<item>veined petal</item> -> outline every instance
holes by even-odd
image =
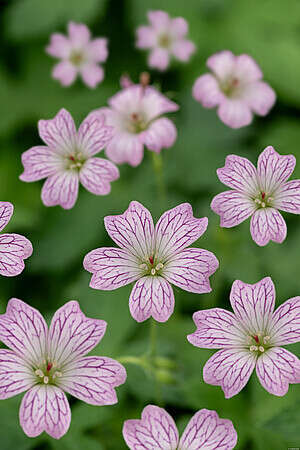
[[[135,134],[131,134],[127,132],[120,132],[115,134],[115,135],[107,145],[106,149],[106,153],[107,157],[117,164],[127,163],[134,167],[138,166],[142,161],[144,152],[143,151],[144,146],[139,136]]]
[[[175,112],[180,108],[177,104],[169,99],[154,88],[149,86],[144,89],[141,102],[142,102],[142,109],[147,117],[148,121],[150,121],[157,117],[169,112]],[[139,85],[139,91],[141,88]]]
[[[85,316],[82,312],[77,301],[70,301],[56,311],[52,319],[48,335],[48,352],[50,360],[62,364],[66,364],[75,359],[86,354],[99,343],[105,332],[107,323],[103,320],[91,319]]]
[[[24,172],[20,175],[20,179],[27,182],[36,181],[45,178],[54,174],[61,169],[62,165],[62,159],[47,146],[37,146],[29,149],[22,154],[22,163],[24,167]]]
[[[59,380],[59,385],[63,390],[87,403],[95,405],[111,405],[118,402],[117,396],[114,388],[124,383],[126,379],[126,370],[120,363],[108,357],[90,356],[77,359],[64,368],[63,375]]]
[[[219,85],[216,79],[213,75],[209,74],[205,74],[197,78],[193,86],[193,97],[205,107],[208,108],[212,108],[220,104],[220,102],[224,99],[224,95],[220,89]]]
[[[51,385],[37,385],[30,389],[24,396],[21,403],[19,415],[21,427],[27,436],[31,437],[35,437],[39,435],[44,431],[52,437],[59,440],[69,429],[71,418],[71,413],[68,401],[63,391],[58,387]]]
[[[194,450],[207,449],[230,450],[234,448],[237,442],[237,433],[231,421],[226,419],[220,419],[216,411],[202,409],[193,416],[187,425],[180,440],[178,448],[180,450]]]
[[[2,234],[0,237],[0,274],[6,276],[15,276],[20,274],[24,269],[25,265],[24,260],[31,256],[33,250],[31,242],[23,236],[18,234]]]
[[[240,192],[248,196],[257,194],[258,189],[256,168],[254,166],[247,158],[240,157],[236,155],[230,155],[226,157],[225,166],[221,168],[217,169],[217,173],[218,177],[222,183],[231,188],[235,189]]]
[[[268,244],[270,240],[278,243],[282,243],[285,239],[287,234],[287,229],[285,221],[280,213],[276,209],[272,208],[261,208],[252,215],[250,225],[250,229],[251,235],[256,244],[260,246],[264,246]]]
[[[247,350],[227,349],[217,351],[209,360],[208,360],[203,369],[203,378],[206,383],[213,385],[217,385],[221,386],[226,398],[230,398],[240,392],[247,383],[254,369],[256,362],[256,355]]]
[[[74,82],[78,72],[77,67],[73,65],[70,61],[66,60],[65,60],[56,64],[53,68],[52,73],[52,77],[55,79],[59,80],[62,85],[65,86],[69,86]]]
[[[11,349],[16,352],[18,356],[28,363],[34,366],[39,364],[44,354],[45,354],[46,346],[47,326],[44,319],[40,313],[35,309],[18,299],[14,298],[9,300],[5,314],[0,315],[0,340]]]
[[[243,327],[245,331],[249,333],[250,336],[255,335],[259,332],[264,332],[267,328],[272,316],[275,304],[275,287],[270,277],[267,277],[254,284],[248,284],[238,280],[233,283],[230,295],[230,301],[236,317]]]
[[[105,159],[101,158],[89,158],[84,165],[80,171],[79,175],[79,179],[83,186],[89,191],[97,195],[107,195],[111,191],[111,187],[110,183],[115,180],[119,178],[119,171],[117,167],[111,162]]]
[[[300,296],[289,299],[281,305],[277,309],[274,313],[270,322],[268,330],[270,334],[272,344],[277,346],[290,344],[295,343],[300,341]]]
[[[129,306],[132,317],[138,322],[143,322],[151,316],[159,322],[163,322],[167,321],[173,312],[174,308],[174,294],[171,285],[163,278],[159,276],[144,276],[137,281],[132,290],[129,301]]]
[[[148,19],[151,24],[155,29],[159,29],[169,27],[171,23],[171,20],[168,13],[164,11],[160,10],[156,10],[154,11],[150,10],[147,14]]]
[[[184,37],[188,32],[188,24],[186,20],[182,17],[177,17],[170,20],[170,29],[173,35],[174,36],[175,36],[179,39]]]
[[[154,246],[154,228],[152,216],[148,210],[143,205],[136,201],[132,201],[126,211],[122,215],[106,216],[104,219],[105,227],[109,235],[121,248],[129,251],[130,253],[143,261],[149,261],[149,257],[153,256]]]
[[[59,33],[55,33],[51,35],[50,42],[49,46],[47,46],[46,51],[48,54],[54,57],[62,59],[65,59],[69,57],[71,49],[71,45],[69,39],[65,36]]]
[[[300,360],[293,354],[283,348],[277,347],[273,347],[268,350],[257,359],[256,372],[260,382],[265,389],[272,394],[278,396],[283,396],[288,392],[289,384],[295,384],[300,383]]]
[[[83,66],[80,70],[81,77],[85,84],[91,88],[95,88],[98,84],[102,82],[104,78],[104,70],[102,67],[95,63],[88,63]]]
[[[62,108],[53,119],[47,120],[39,120],[38,124],[39,134],[42,140],[54,151],[60,154],[64,155],[68,154],[73,151],[76,143],[76,130],[74,122],[72,117],[68,111]]]
[[[292,180],[282,184],[277,190],[274,199],[273,204],[275,208],[292,213],[296,214],[300,214],[300,180]]]
[[[106,60],[108,56],[108,50],[107,46],[109,41],[105,38],[96,38],[89,42],[88,46],[87,47],[87,52],[89,56],[90,60],[91,60],[96,63],[102,62],[106,61]]]
[[[164,48],[157,47],[152,50],[151,51],[148,58],[148,63],[149,67],[155,68],[162,71],[166,70],[169,64],[170,60],[169,52],[168,49]]]
[[[88,27],[84,24],[79,24],[71,21],[68,25],[68,31],[71,43],[73,48],[80,49],[85,48],[89,42],[91,35],[90,37],[90,32]]]
[[[234,129],[240,128],[248,125],[252,122],[253,116],[251,110],[247,104],[243,101],[239,99],[235,99],[225,98],[220,104],[218,108],[218,115],[221,121],[228,126]]]
[[[6,226],[9,222],[12,216],[14,208],[13,205],[9,202],[2,202],[1,200],[0,205],[0,231],[2,231]]]
[[[165,212],[160,218],[155,227],[156,245],[155,251],[158,259],[165,261],[173,256],[194,242],[206,231],[208,220],[206,217],[202,218],[194,218],[193,213],[192,206],[188,203],[184,203]]]
[[[60,172],[48,177],[43,186],[41,196],[43,203],[47,206],[54,206],[59,205],[65,209],[71,209],[74,205],[77,199],[78,193],[79,183],[79,179],[78,172],[69,170],[69,171]]]
[[[136,280],[140,277],[141,269],[139,269],[137,260],[128,251],[116,248],[108,248],[104,247],[93,250],[85,256],[83,264],[85,269],[93,274],[91,279],[90,286],[95,289],[108,290],[113,290],[126,285]]]
[[[179,60],[185,62],[186,62],[190,59],[191,55],[195,52],[196,48],[195,44],[192,41],[184,39],[182,39],[175,42],[172,47],[172,52],[175,57]]]
[[[231,348],[233,347],[238,348],[245,345],[245,335],[241,327],[233,313],[220,308],[212,308],[214,309],[201,310],[193,314],[193,319],[197,329],[195,332],[187,336],[188,341],[194,346],[202,348]]]
[[[173,419],[164,409],[153,405],[148,405],[143,410],[141,419],[133,420],[125,420],[123,427],[123,435],[126,443],[130,450],[135,450],[143,449],[148,450],[173,450],[177,448],[179,437],[177,428]]]
[[[4,349],[0,349],[0,399],[6,399],[14,396],[29,389],[35,384],[36,380],[33,374],[33,371],[28,363],[15,353],[13,351]]]
[[[214,197],[211,203],[211,208],[214,212],[220,216],[220,226],[228,228],[236,226],[244,221],[255,212],[256,208],[255,203],[247,196],[243,193],[237,191],[230,190],[221,193]]]
[[[206,64],[214,73],[217,77],[221,80],[225,79],[232,75],[235,63],[235,57],[231,51],[226,50],[217,53],[209,57]]]
[[[105,114],[98,112],[91,112],[84,120],[81,124],[78,130],[77,140],[77,144],[80,149],[85,155],[89,157],[94,155],[100,152],[106,145],[112,137],[113,133],[113,127],[106,125]]]
[[[162,148],[167,148],[171,147],[175,143],[177,136],[177,131],[175,126],[172,121],[167,118],[162,117],[152,122],[148,129],[141,133],[140,137],[148,149],[159,153]]]
[[[171,283],[189,292],[202,293],[211,292],[211,288],[209,278],[217,269],[220,264],[214,254],[204,249],[192,248],[188,248],[173,256],[163,269],[163,276]]]
[[[289,178],[293,171],[295,167],[296,162],[296,158],[292,155],[281,155],[275,151],[272,146],[268,146],[260,155],[258,159],[257,170],[258,175],[260,182],[261,189],[266,193],[270,194]]]
[[[246,85],[243,89],[242,98],[245,100],[252,111],[259,115],[264,116],[268,113],[274,104],[276,100],[276,95],[274,91],[267,83],[261,81],[257,81]]]
[[[149,26],[141,26],[137,28],[136,33],[137,38],[136,43],[136,47],[142,49],[147,49],[155,46],[156,42],[156,33],[154,29],[153,31],[153,28]]]
[[[262,72],[260,68],[254,59],[250,56],[246,54],[243,54],[236,56],[235,60],[234,69],[234,75],[244,83],[249,83],[254,82],[260,80],[263,76]]]

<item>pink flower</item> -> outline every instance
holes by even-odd
[[[162,71],[167,69],[171,56],[183,62],[187,62],[196,49],[194,43],[186,39],[186,36],[188,32],[188,24],[184,18],[180,17],[171,19],[167,13],[163,11],[158,10],[156,11],[149,11],[147,15],[151,26],[140,26],[137,30],[137,39],[136,46],[141,49],[151,49],[148,60],[149,66]]]
[[[194,218],[191,205],[187,203],[182,204],[164,213],[154,227],[151,214],[144,206],[134,200],[122,215],[108,216],[104,219],[106,230],[111,237],[121,248],[104,247],[93,250],[84,257],[84,268],[93,274],[90,284],[93,289],[108,290],[113,290],[132,282],[136,282],[132,290],[129,301],[129,306],[132,317],[139,322],[145,321],[151,316],[160,323],[168,320],[174,310],[174,295],[170,283],[187,291],[197,293],[206,293],[211,291],[209,277],[218,269],[218,261],[213,253],[199,248],[186,248],[195,241],[205,232],[208,222],[207,218]]]
[[[163,117],[164,113],[177,111],[179,107],[177,104],[171,101],[152,87],[136,84],[123,89],[109,100],[109,104],[110,108],[101,108],[95,111],[93,114],[101,113],[106,115],[106,123],[114,127],[114,135],[112,139],[108,144],[106,148],[106,153],[108,157],[117,164],[128,163],[132,166],[136,166],[140,164],[143,158],[143,154],[144,144],[150,150],[159,153],[162,148],[168,148],[172,146],[176,140],[177,134],[176,128],[171,120]]]
[[[112,135],[112,128],[106,125],[104,115],[96,114],[91,114],[82,122],[77,133],[72,117],[68,111],[62,108],[52,120],[39,120],[38,125],[40,138],[48,145],[33,147],[22,154],[22,160],[24,171],[19,178],[23,181],[30,182],[47,178],[43,186],[41,195],[43,203],[47,206],[61,205],[64,209],[73,208],[78,195],[79,181],[89,191],[97,195],[106,195],[111,191],[110,182],[119,178],[119,172],[116,166],[108,160],[92,157],[105,147]]]
[[[193,317],[197,330],[188,336],[189,342],[198,347],[221,349],[208,360],[203,369],[203,378],[206,383],[221,386],[227,399],[240,392],[247,383],[255,367],[258,378],[262,386],[269,392],[277,396],[282,396],[287,393],[289,384],[300,383],[300,361],[296,356],[280,346],[300,342],[300,296],[292,298],[283,303],[274,313],[275,299],[275,289],[271,278],[267,277],[253,285],[244,283],[238,280],[233,283],[230,296],[230,300],[234,313],[218,308],[209,309],[196,312]]]
[[[92,405],[109,405],[117,403],[117,396],[114,388],[125,382],[126,376],[125,368],[116,361],[108,357],[90,356],[84,356],[99,343],[105,333],[106,327],[106,321],[87,318],[81,311],[79,305],[76,301],[70,301],[58,310],[53,317],[49,330],[41,314],[35,309],[18,299],[11,299],[8,304],[6,313],[0,316],[0,340],[10,349],[0,349],[0,399],[6,399],[26,391],[20,406],[20,423],[25,433],[30,437],[36,437],[44,431],[54,438],[58,439],[66,433],[70,425],[71,415],[69,404],[64,391]]]
[[[236,56],[230,51],[223,51],[210,56],[207,61],[207,65],[213,73],[200,76],[195,82],[193,88],[193,97],[205,107],[210,108],[218,107],[218,116],[225,124],[232,128],[239,128],[250,124],[253,118],[253,113],[261,116],[265,116],[275,103],[276,96],[272,88],[266,83],[262,81],[263,75],[259,67],[252,57],[246,54]]]
[[[269,146],[259,155],[257,169],[248,159],[233,155],[228,156],[224,167],[216,170],[220,181],[233,189],[221,193],[214,197],[211,203],[211,209],[221,217],[220,226],[229,228],[239,224],[251,216],[250,230],[253,240],[260,246],[265,246],[271,240],[275,242],[282,243],[286,237],[287,231],[285,222],[278,209],[300,215],[300,180],[287,181],[294,169],[297,159],[292,155],[281,155],[276,152],[273,147]]]
[[[172,417],[167,413],[165,409],[152,405],[147,405],[142,412],[142,418],[137,420],[125,420],[123,427],[123,436],[128,447],[132,450],[152,450],[157,449],[164,450],[185,449],[192,450],[207,449],[230,450],[234,448],[237,442],[237,434],[231,421],[226,419],[220,419],[218,415],[215,411],[204,409],[200,410],[191,418],[179,441],[179,434],[175,423]]]
[[[63,86],[68,86],[72,84],[78,75],[80,75],[85,84],[94,89],[99,83],[103,81],[104,75],[104,71],[99,63],[105,62],[108,56],[107,43],[107,39],[103,38],[98,38],[91,40],[91,36],[90,31],[86,25],[69,22],[68,27],[68,32],[69,36],[67,37],[59,33],[55,33],[51,35],[51,40],[50,45],[46,48],[46,52],[52,56],[61,59],[59,63],[55,65],[52,74],[53,78],[59,80]]]
[[[6,276],[15,276],[20,274],[25,268],[24,260],[31,256],[33,250],[31,242],[23,236],[18,234],[7,233],[0,235],[0,274]],[[10,202],[0,202],[0,232],[4,229],[9,222],[12,216],[14,207]]]

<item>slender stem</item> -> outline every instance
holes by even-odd
[[[154,360],[156,356],[156,352],[157,334],[157,328],[156,321],[152,318],[151,317],[150,330],[150,347],[149,351],[150,357],[153,361]]]
[[[152,157],[153,169],[154,169],[158,191],[162,206],[165,206],[163,205],[166,199],[166,191],[164,179],[163,174],[163,161],[162,157],[160,153],[152,152],[151,151]]]

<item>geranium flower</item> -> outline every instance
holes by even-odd
[[[206,293],[211,291],[209,277],[218,269],[218,261],[213,253],[199,248],[186,248],[195,241],[205,232],[208,222],[207,218],[194,218],[191,205],[187,203],[182,204],[164,213],[154,227],[152,217],[149,211],[140,203],[133,201],[122,215],[106,216],[104,221],[107,232],[120,248],[103,247],[93,250],[84,257],[84,268],[93,274],[90,284],[93,289],[112,290],[136,281],[131,293],[129,301],[129,306],[132,317],[139,322],[145,321],[151,316],[160,323],[168,320],[174,310],[174,296],[171,283],[187,291],[198,293]]]
[[[260,246],[265,246],[271,240],[275,242],[282,243],[286,237],[287,231],[286,224],[278,209],[300,215],[300,180],[287,181],[294,169],[297,159],[292,155],[281,155],[276,152],[273,147],[269,146],[259,155],[257,169],[248,159],[234,155],[229,155],[226,159],[225,166],[217,170],[217,174],[221,182],[234,189],[220,193],[214,197],[211,203],[212,210],[220,216],[220,226],[228,228],[236,226],[251,216],[250,229],[252,239]]]
[[[61,59],[59,63],[55,65],[52,74],[53,78],[59,80],[63,86],[68,86],[72,84],[78,75],[80,75],[85,84],[94,89],[104,78],[104,71],[102,67],[99,63],[105,62],[108,56],[107,39],[101,38],[91,39],[90,31],[86,25],[69,22],[68,27],[68,38],[62,34],[58,33],[52,34],[50,43],[46,50],[47,53],[54,57]]]
[[[26,391],[21,403],[19,416],[21,426],[26,434],[30,437],[36,437],[44,431],[54,438],[59,439],[68,431],[71,419],[70,407],[64,391],[92,405],[109,405],[117,403],[117,396],[114,388],[125,382],[126,376],[125,368],[118,362],[108,357],[90,356],[84,356],[99,343],[106,331],[106,321],[87,318],[80,309],[79,304],[75,301],[70,301],[55,312],[49,330],[41,314],[35,309],[18,299],[10,299],[5,314],[0,315],[0,340],[10,349],[0,349],[0,399],[6,399]]]
[[[148,60],[149,66],[164,71],[169,66],[171,56],[183,62],[187,62],[196,49],[194,43],[186,39],[186,36],[188,32],[188,24],[184,18],[180,17],[171,19],[167,12],[158,10],[156,11],[149,11],[147,14],[150,26],[141,26],[137,28],[137,39],[136,46],[141,49],[151,49]]]
[[[173,112],[178,110],[178,105],[170,100],[152,87],[139,84],[134,84],[123,89],[112,97],[108,102],[110,107],[97,109],[92,114],[100,113],[105,115],[106,119],[106,123],[114,128],[114,135],[112,139],[108,144],[106,148],[106,155],[114,162],[118,164],[127,163],[132,166],[136,166],[140,164],[143,158],[144,151],[144,144],[149,150],[159,153],[162,148],[168,148],[172,146],[176,140],[177,134],[176,128],[172,121],[162,116],[168,112]],[[124,77],[121,81],[123,84]]]
[[[0,274],[6,276],[15,276],[20,274],[25,268],[24,260],[31,256],[33,250],[31,242],[28,239],[21,235],[13,233],[0,234]],[[4,229],[9,222],[12,216],[14,208],[10,202],[0,202],[0,232]]]
[[[82,123],[77,133],[72,116],[67,110],[61,109],[52,120],[40,120],[38,123],[39,135],[46,145],[33,147],[22,154],[22,160],[24,171],[19,178],[23,181],[30,182],[47,178],[43,186],[41,196],[43,203],[47,206],[61,205],[64,209],[71,209],[77,201],[79,182],[89,191],[97,195],[106,195],[111,191],[110,182],[119,178],[118,168],[111,162],[105,159],[92,157],[102,150],[112,137],[112,128],[106,125],[104,115],[90,113]]]
[[[255,284],[247,284],[239,280],[233,283],[230,296],[230,300],[234,313],[218,308],[209,309],[196,312],[193,317],[197,330],[188,336],[189,342],[198,347],[220,349],[208,360],[203,369],[203,377],[205,382],[212,385],[219,385],[223,390],[227,399],[240,392],[247,383],[255,367],[258,378],[262,386],[269,392],[277,396],[282,396],[287,393],[289,384],[300,383],[300,360],[294,355],[280,346],[300,342],[300,296],[292,298],[283,303],[274,313],[275,299],[275,289],[271,278],[267,277]]]
[[[236,56],[230,51],[223,51],[213,55],[207,59],[207,65],[213,73],[200,76],[195,82],[193,88],[193,97],[205,107],[210,108],[219,107],[217,112],[221,121],[232,128],[238,128],[251,124],[254,113],[261,116],[265,116],[275,103],[276,97],[275,93],[271,87],[266,83],[262,81],[263,73],[253,58],[246,54]]]
[[[147,405],[142,412],[142,418],[137,420],[125,420],[123,427],[123,435],[126,443],[130,450],[136,450],[142,449],[149,450],[173,450],[177,449],[182,450],[194,450],[207,449],[230,450],[234,448],[237,442],[237,434],[231,421],[226,419],[220,419],[218,415],[215,411],[204,409],[198,411],[191,419],[187,425],[180,439],[176,425],[172,417],[167,413],[165,409],[152,405]]]

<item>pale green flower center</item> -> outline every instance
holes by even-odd
[[[250,353],[251,352],[256,353],[258,356],[262,354],[268,349],[272,347],[270,344],[270,336],[265,334],[266,333],[259,332],[255,335],[249,336],[249,343],[248,341]]]
[[[143,276],[150,275],[154,276],[161,275],[162,273],[162,269],[164,268],[164,264],[161,262],[155,260],[155,257],[151,256],[150,256],[148,260],[149,261],[143,261],[139,266],[139,267],[143,273]]]
[[[237,96],[239,92],[241,87],[241,83],[239,79],[235,77],[229,77],[224,80],[220,82],[220,87],[223,92],[227,97],[232,97],[230,98]]]
[[[264,192],[260,192],[258,196],[254,198],[254,202],[256,203],[257,207],[258,208],[262,208],[271,207],[274,200],[275,199],[268,194]]]
[[[171,36],[166,33],[162,33],[158,38],[157,42],[159,46],[160,47],[165,48],[169,48],[171,46],[172,42],[171,38],[169,37]]]
[[[79,151],[75,151],[71,154],[70,154],[66,157],[66,161],[67,169],[80,171],[86,160],[86,157]]]
[[[38,385],[39,384],[52,385],[57,383],[59,379],[62,375],[62,373],[59,369],[56,362],[52,362],[48,361],[45,359],[38,367],[34,368],[34,373],[36,377]]]
[[[69,57],[69,61],[74,65],[76,66],[80,66],[84,61],[84,56],[83,52],[82,52],[78,50],[73,50],[70,55]]]
[[[148,125],[147,121],[145,117],[142,113],[138,113],[134,112],[130,116],[126,123],[126,128],[130,133],[137,134],[147,129]]]

